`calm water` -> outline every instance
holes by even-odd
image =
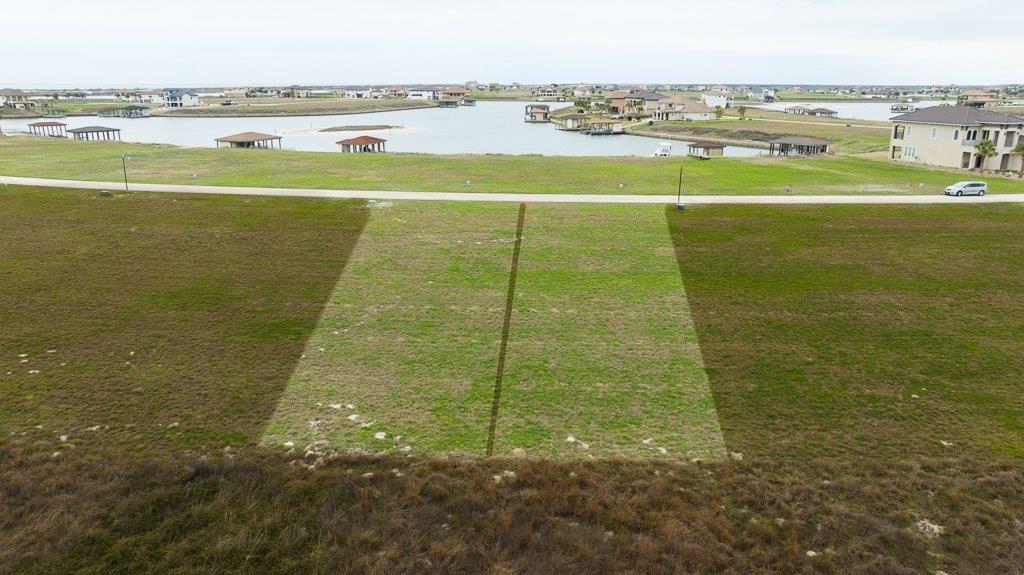
[[[777,102],[766,104],[759,104],[755,107],[771,110],[781,111],[788,107],[795,106],[801,106],[807,108],[823,107],[838,112],[839,118],[889,121],[892,117],[902,114],[889,111],[893,103],[867,102],[837,102],[819,101],[817,102]],[[940,101],[921,101],[908,104],[917,108],[921,108],[940,105],[944,103]]]
[[[452,109],[435,108],[351,115],[233,118],[201,118],[155,117],[136,119],[84,117],[70,117],[62,120],[71,128],[96,125],[120,128],[123,141],[150,143],[164,143],[190,147],[213,147],[215,138],[241,132],[252,131],[283,136],[282,148],[309,151],[340,151],[336,141],[365,134],[387,139],[387,151],[450,154],[530,154],[584,156],[651,156],[660,145],[657,139],[629,135],[591,136],[557,130],[553,124],[528,124],[523,121],[525,102],[479,102],[477,106]],[[320,129],[346,125],[402,125],[402,129],[374,131],[319,132]],[[762,150],[730,146],[725,149],[726,156],[748,156],[762,154]],[[27,124],[36,120],[20,120],[4,119],[2,126],[5,130],[27,131]],[[674,141],[673,155],[686,155],[686,142]],[[570,104],[552,104],[554,110]]]

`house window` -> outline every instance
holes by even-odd
[[[898,140],[904,139],[905,135],[906,127],[902,125],[896,125],[894,130],[893,139]]]
[[[986,140],[990,139],[990,131],[988,130],[983,130],[982,133],[982,139]]]
[[[911,136],[912,132],[912,126],[908,126],[906,127],[906,131],[905,133],[908,138]]]
[[[960,130],[958,129],[954,131],[953,138],[954,141],[958,141],[959,140]]]
[[[937,127],[932,127],[931,134],[931,139],[937,139],[938,129]]]

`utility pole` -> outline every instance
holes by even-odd
[[[122,154],[122,165],[124,178],[125,190],[127,192],[129,192],[129,189],[126,168],[126,160],[130,160],[131,156],[127,154]]]

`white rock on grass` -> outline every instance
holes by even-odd
[[[410,445],[405,445],[399,450],[402,451],[404,453],[409,453],[411,450],[412,449]]]
[[[576,442],[576,438],[574,436],[570,435],[566,437],[565,441],[568,443],[574,443]]]
[[[954,444],[951,442],[943,440],[940,440],[940,444],[943,446],[948,448],[953,446]]]
[[[647,438],[642,441],[642,443],[645,445],[651,445],[653,441],[653,438]]]
[[[329,407],[334,410],[339,410],[342,408],[341,404],[330,404]]]
[[[289,449],[293,448],[295,444],[294,443],[293,441],[287,441],[282,444],[284,448]]]
[[[818,556],[819,554],[818,552],[811,550],[806,551],[806,557],[813,557],[811,558]]]
[[[657,449],[659,453],[663,455],[667,455],[668,452],[666,448],[662,447],[658,447]]]
[[[737,461],[742,461],[743,459],[743,454],[738,452],[734,452],[730,453],[731,458]]]
[[[386,432],[381,431],[374,434],[375,439],[380,440],[385,440],[387,436]]]
[[[516,475],[514,471],[508,470],[504,470],[501,474],[497,474],[492,477],[496,484],[500,484],[507,481],[511,481],[515,479]]]
[[[59,439],[61,442],[66,442],[68,439],[68,435],[61,435],[60,434]]]
[[[921,519],[915,524],[919,532],[928,539],[932,539],[936,538],[944,532],[944,528],[925,519]]]
[[[347,419],[351,421],[357,421],[360,417],[360,415],[358,414],[349,414],[351,415],[347,416]]]

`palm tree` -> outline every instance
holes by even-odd
[[[975,151],[981,160],[979,168],[983,170],[985,165],[985,160],[998,154],[992,141],[986,139],[978,143],[975,147]]]
[[[724,114],[724,109],[720,106],[716,106],[714,111],[716,119],[721,119]]]
[[[1024,178],[1024,139],[1021,139],[1014,148],[1011,153],[1017,155],[1022,155],[1022,164],[1018,178]]]
[[[746,116],[747,111],[747,107],[744,105],[742,105],[737,108],[737,110],[740,120],[744,120]]]

